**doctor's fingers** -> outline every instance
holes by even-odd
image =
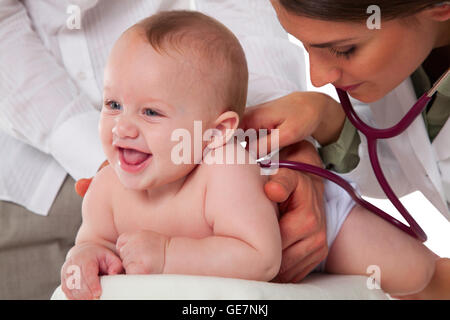
[[[269,119],[270,122],[264,123],[249,123],[243,127],[249,139],[249,143],[247,147],[248,151],[252,154],[257,155],[258,158],[262,157],[274,151],[293,145],[302,141],[307,137],[311,135],[314,130],[307,125],[303,123],[302,118],[296,117],[287,117],[285,118],[279,118]],[[253,128],[255,131],[253,135],[251,131],[246,131]]]
[[[263,104],[255,106],[247,107],[244,114],[241,122],[240,127],[245,130],[253,128],[257,130],[263,128],[271,129],[277,127],[282,122],[284,118],[279,110],[270,104],[273,102],[268,102]]]
[[[311,189],[316,193],[319,199],[323,196],[323,183],[320,178],[290,169],[282,168],[275,175],[271,175],[265,186],[265,192],[269,199],[275,202],[285,202],[291,194],[295,191],[297,197],[301,197],[303,195],[302,199],[309,201],[307,196],[312,192],[304,193],[306,190]],[[280,159],[307,163],[313,165],[321,166],[322,164],[321,160],[312,144],[307,141],[304,141],[290,146],[282,150],[280,154]]]
[[[294,192],[297,186],[298,180],[298,175],[295,171],[281,167],[275,175],[271,175],[268,182],[266,182],[264,189],[268,198],[272,201],[280,203],[286,201],[292,192]]]
[[[328,249],[326,241],[326,237],[319,233],[320,234],[315,234],[309,237],[296,242],[291,245],[283,250],[282,256],[281,271],[279,271],[283,273],[297,265],[304,260],[307,260],[304,264],[305,266],[314,261],[307,262],[309,260],[314,260],[312,256],[319,251],[327,255]]]
[[[283,248],[284,249],[296,242],[305,239],[314,235],[322,237],[326,239],[326,221],[322,190],[319,186],[314,186],[315,182],[306,175],[299,174],[295,191],[291,194],[287,201],[280,204],[280,212],[281,216],[279,222]]]
[[[300,259],[292,260],[292,262],[298,261],[297,263],[292,265],[289,269],[289,267],[282,266],[279,273],[276,278],[277,282],[287,283],[289,282],[294,283],[298,283],[303,279],[311,272],[316,268],[316,266],[326,258],[328,251],[327,247],[316,250],[309,255]],[[292,251],[288,254],[296,254],[294,247],[286,249]]]

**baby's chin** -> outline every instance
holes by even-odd
[[[121,169],[119,164],[114,165],[114,170],[122,186],[126,189],[137,191],[143,191],[152,187],[153,184],[149,181],[148,182],[149,179],[144,177],[142,174],[134,174],[126,172],[125,171]]]

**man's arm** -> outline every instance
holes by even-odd
[[[0,118],[0,129],[12,136],[44,152],[52,155],[64,168],[68,173],[76,179],[93,175],[104,159],[97,132],[99,114],[87,97],[76,85],[71,79],[65,69],[60,66],[53,55],[49,52],[33,29],[32,23],[22,2],[17,0],[5,0],[0,3],[0,107],[2,111]]]

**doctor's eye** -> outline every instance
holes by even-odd
[[[120,104],[115,101],[106,101],[105,104],[110,110],[121,110],[122,106]]]
[[[329,48],[330,51],[337,57],[344,57],[344,58],[348,59],[353,55],[356,50],[356,46],[345,46],[347,47],[339,48]]]

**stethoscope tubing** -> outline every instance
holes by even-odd
[[[316,175],[333,182],[345,190],[356,203],[377,215],[401,230],[413,237],[423,242],[427,240],[427,236],[423,230],[403,205],[390,186],[382,171],[377,154],[377,140],[394,137],[400,134],[409,127],[409,126],[423,110],[431,98],[424,94],[397,124],[387,129],[380,129],[374,128],[368,125],[359,118],[350,101],[346,92],[340,89],[336,88],[342,106],[347,117],[355,127],[367,137],[369,158],[377,180],[387,197],[407,222],[409,226],[406,225],[372,204],[361,197],[361,195],[354,189],[352,185],[340,176],[322,168],[308,164],[291,161],[269,162],[260,162],[260,167],[271,168],[287,168]]]
[[[423,242],[427,240],[427,236],[423,230],[413,218],[395,194],[385,177],[379,161],[377,150],[377,140],[382,139],[391,138],[399,135],[405,131],[411,124],[422,112],[431,99],[426,93],[421,96],[413,106],[399,122],[390,128],[384,129],[372,128],[359,118],[354,109],[346,92],[336,87],[337,93],[345,113],[349,120],[357,130],[361,132],[366,137],[370,162],[377,180],[387,197],[398,211],[408,223],[409,227],[402,223],[401,228],[404,232],[407,227],[407,233],[412,234],[416,238]]]
[[[341,177],[325,169],[304,163],[302,163],[291,161],[278,161],[280,162],[259,163],[262,168],[285,168],[308,173],[313,174],[333,182],[345,190],[356,203],[381,217],[383,219],[410,235],[422,241],[426,241],[426,236],[424,232],[417,232],[374,205],[362,198],[360,194],[355,190],[351,184]],[[414,228],[422,230],[418,226],[414,225]],[[405,219],[409,223],[413,219]]]

